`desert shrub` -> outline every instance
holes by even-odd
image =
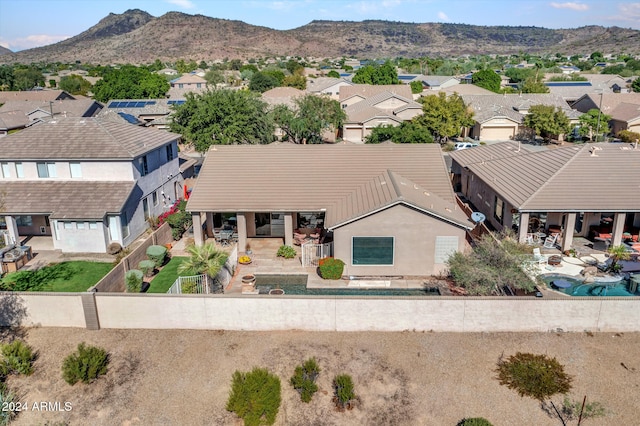
[[[352,402],[355,398],[354,388],[353,381],[350,375],[344,374],[335,377],[333,381],[334,393],[334,402],[339,409],[344,409],[350,407]]]
[[[147,257],[155,263],[156,267],[161,267],[164,263],[166,259],[167,255],[167,248],[163,246],[157,245],[152,245],[147,248],[146,253]]]
[[[197,292],[197,286],[196,282],[192,281],[187,281],[180,284],[181,286],[181,293],[184,294],[196,294]]]
[[[623,130],[619,132],[617,136],[624,142],[630,142],[632,143],[640,139],[640,133],[627,130]]]
[[[237,371],[233,373],[232,380],[232,387],[226,407],[228,411],[233,412],[244,420],[244,424],[248,426],[259,425],[270,425],[275,422],[281,401],[281,386],[280,379],[265,369],[261,369],[256,367],[251,372],[245,373]]]
[[[111,242],[113,243],[110,243],[107,249],[107,253],[111,255],[115,255],[119,253],[123,250],[123,248],[120,244],[116,242]]]
[[[295,258],[296,254],[295,248],[292,247],[287,245],[281,245],[277,252],[277,257],[283,257],[286,259],[290,259]]]
[[[306,361],[301,365],[297,366],[293,376],[290,380],[291,385],[300,393],[301,400],[306,403],[310,402],[315,392],[319,389],[315,382],[319,374],[320,370],[314,357]]]
[[[569,421],[578,420],[579,418],[586,419],[606,416],[606,410],[602,404],[596,401],[592,402],[586,402],[582,411],[582,405],[583,401],[573,401],[568,398],[570,397],[565,396],[560,411],[565,421]]]
[[[133,293],[140,292],[142,285],[144,275],[142,271],[133,269],[125,272],[125,283],[127,292]]]
[[[139,270],[141,270],[145,276],[149,277],[153,275],[156,266],[154,261],[150,260],[143,260],[139,262],[138,266]]]
[[[104,349],[93,346],[88,346],[83,342],[78,345],[77,351],[71,354],[64,359],[62,369],[64,380],[72,386],[79,381],[87,384],[92,382],[102,375],[106,374],[109,361],[109,355]]]
[[[4,426],[10,423],[14,419],[17,414],[17,411],[10,409],[13,405],[12,402],[17,402],[17,398],[15,394],[7,388],[4,382],[0,382],[0,407],[4,407],[0,412],[0,425]],[[4,408],[7,407],[6,411]]]
[[[342,260],[329,257],[330,258],[325,258],[323,262],[319,265],[320,274],[323,279],[337,280],[341,278],[344,268],[344,263]]]
[[[475,418],[466,418],[460,421],[457,425],[458,426],[492,426],[492,424],[487,420],[483,418],[479,417]]]
[[[119,265],[122,260],[123,259],[130,254],[130,250],[129,248],[125,248],[118,252],[115,256],[113,263],[113,267],[115,267]]]
[[[33,362],[35,361],[36,355],[29,345],[20,340],[14,340],[12,343],[2,345],[1,351],[4,358],[3,362],[6,366],[6,371],[10,373],[13,372],[26,375],[31,375],[33,372]]]
[[[518,352],[514,355],[510,356],[507,360],[499,359],[497,371],[500,384],[505,385],[510,388],[516,390],[520,396],[529,396],[542,402],[546,399],[558,393],[564,394],[568,392],[571,388],[572,377],[564,372],[564,367],[555,358],[551,358],[545,355],[539,355]]]

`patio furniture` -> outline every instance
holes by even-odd
[[[611,243],[611,240],[609,239],[599,237],[595,237],[594,240],[593,248],[594,250],[603,251],[607,251]]]
[[[562,256],[558,255],[553,255],[548,257],[547,263],[552,266],[557,266],[561,264],[562,260]]]
[[[558,238],[558,234],[553,234],[545,238],[544,244],[544,248],[553,248],[555,245]]]
[[[534,262],[536,262],[539,264],[543,264],[547,262],[546,258],[541,253],[541,251],[539,247],[537,247],[533,249],[533,256]]]

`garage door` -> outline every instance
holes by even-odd
[[[481,130],[480,140],[487,141],[503,141],[510,140],[514,136],[515,132],[515,127],[486,127]]]
[[[362,142],[362,128],[348,128],[346,127],[342,130],[344,130],[344,134],[343,138],[348,141],[355,142]]]

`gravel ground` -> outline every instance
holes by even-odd
[[[555,356],[574,378],[571,398],[601,402],[607,409],[607,417],[587,420],[586,425],[635,425],[640,408],[640,333],[623,334],[605,333],[399,333],[251,332],[151,330],[110,330],[90,331],[82,329],[36,328],[24,331],[26,340],[40,353],[31,377],[9,377],[8,384],[30,408],[16,417],[15,425],[73,424],[85,425],[242,425],[235,415],[224,410],[234,370],[248,371],[254,366],[265,367],[280,376],[282,384],[282,401],[276,425],[454,425],[464,417],[483,416],[496,425],[560,425],[559,421],[549,417],[535,400],[520,397],[513,391],[497,383],[494,372],[498,358],[522,351]],[[82,341],[104,347],[112,354],[109,372],[93,384],[68,386],[61,377],[61,361]],[[318,381],[319,391],[309,404],[303,404],[288,382],[296,365],[313,356],[317,358],[321,371]],[[353,410],[337,412],[331,402],[331,379],[342,372],[352,375],[359,403]],[[41,402],[71,403],[71,411],[33,411],[33,404]]]

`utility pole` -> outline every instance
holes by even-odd
[[[603,90],[600,94],[600,101],[599,106],[597,123],[596,134],[596,142],[598,142],[598,138],[599,132],[600,122],[602,110]]]

